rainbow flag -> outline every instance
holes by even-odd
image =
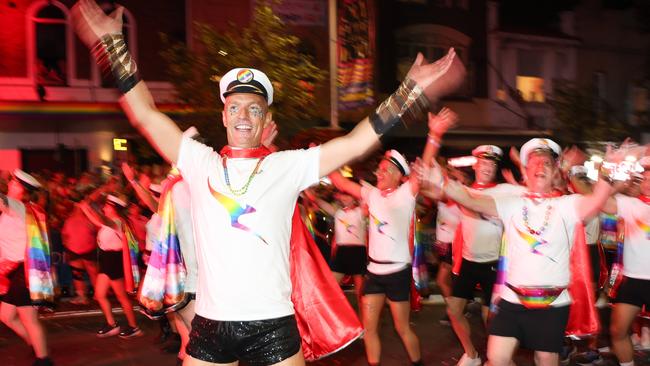
[[[125,277],[125,285],[127,292],[132,293],[137,289],[140,281],[140,276],[138,262],[138,257],[139,249],[138,242],[126,222],[123,222],[124,231],[123,250],[123,262]]]
[[[429,278],[425,254],[425,246],[419,235],[420,230],[418,230],[419,222],[414,214],[412,221],[412,229],[414,232],[413,239],[413,250],[412,269],[413,279],[415,287],[418,291],[422,291],[428,289]]]
[[[36,204],[29,202],[26,207],[27,250],[25,265],[26,276],[31,299],[34,304],[40,305],[53,303],[54,299],[54,281],[51,269],[51,264],[50,249],[45,215]]]
[[[164,305],[173,305],[183,300],[185,295],[184,290],[186,271],[181,253],[178,235],[176,230],[171,190],[174,184],[182,179],[181,176],[176,176],[165,184],[159,203],[158,213],[161,217],[161,228],[159,236],[156,240],[149,260],[148,267],[143,282],[139,298],[140,303],[148,309],[154,311],[162,309]]]

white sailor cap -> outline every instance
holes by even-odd
[[[115,204],[113,205],[117,205],[123,208],[126,208],[127,205],[128,204],[116,196],[108,194],[106,198],[108,203]]]
[[[386,160],[387,160],[396,166],[402,174],[403,176],[407,176],[410,174],[410,170],[409,165],[407,161],[397,150],[392,149],[385,152],[385,156]]]
[[[503,157],[503,153],[502,149],[497,146],[493,145],[481,145],[472,150],[473,157],[490,159],[499,161]]]
[[[586,166],[582,165],[575,165],[570,168],[569,175],[572,176],[587,176],[588,174],[588,170]]]
[[[523,166],[527,165],[528,158],[530,154],[536,151],[544,150],[549,151],[557,157],[561,154],[561,149],[559,145],[553,141],[549,139],[543,138],[533,138],[527,142],[521,147],[520,154],[520,160]]]
[[[14,177],[21,183],[29,188],[36,189],[38,189],[42,187],[41,183],[32,176],[29,174],[20,169],[15,169],[13,173]]]
[[[273,87],[269,78],[261,71],[250,68],[236,68],[227,72],[221,79],[219,83],[221,100],[225,105],[225,98],[229,95],[235,93],[245,93],[262,95],[270,106],[273,101]]]

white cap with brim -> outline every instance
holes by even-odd
[[[472,155],[478,158],[484,158],[496,160],[501,160],[503,153],[502,149],[497,146],[493,145],[481,145],[472,150]]]
[[[262,96],[266,99],[268,105],[271,105],[273,101],[273,87],[269,78],[261,71],[250,68],[236,68],[227,72],[221,79],[219,83],[221,100],[225,105],[225,99],[228,95],[236,93],[245,93],[254,94]]]
[[[529,155],[536,151],[547,151],[552,153],[556,156],[560,156],[561,152],[562,152],[560,146],[552,140],[544,138],[533,138],[527,142],[521,147],[520,154],[520,159],[523,166],[527,165]]]
[[[397,150],[392,149],[386,152],[385,157],[388,161],[392,163],[399,169],[403,176],[408,176],[410,173],[409,165],[407,161]]]
[[[569,175],[572,176],[587,176],[588,172],[588,168],[583,165],[575,165],[570,168]]]
[[[38,189],[42,187],[42,185],[34,177],[20,169],[15,169],[13,173],[14,177],[18,180],[23,184],[29,187],[34,189]]]
[[[109,194],[106,198],[108,200],[106,201],[116,205],[126,209],[127,203],[115,196]]]

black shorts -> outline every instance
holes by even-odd
[[[439,241],[436,241],[433,247],[434,251],[437,255],[440,262],[446,263],[450,265],[452,264],[452,245],[453,244]]]
[[[618,289],[616,297],[613,302],[616,303],[624,303],[640,307],[646,306],[647,309],[650,308],[650,280],[638,279],[624,276]]]
[[[93,250],[87,253],[79,254],[72,251],[66,248],[65,251],[66,258],[68,262],[68,263],[77,260],[96,261],[97,257],[97,254],[95,250]]]
[[[591,266],[592,270],[592,279],[595,285],[597,291],[599,283],[600,275],[600,250],[597,244],[587,245],[589,249],[589,253]]]
[[[409,266],[404,269],[394,273],[384,275],[380,275],[371,273],[367,274],[364,282],[363,295],[380,294],[385,294],[389,300],[396,302],[401,301],[409,301],[410,297],[410,288],[412,280],[412,268]]]
[[[492,291],[496,278],[498,261],[482,263],[473,262],[463,258],[459,275],[452,275],[452,296],[458,298],[473,299],[476,285],[480,284],[483,302],[486,306],[490,304]]]
[[[299,352],[301,345],[301,341],[294,315],[272,319],[252,321],[218,321],[205,318],[197,314],[192,321],[191,327],[190,340],[187,346],[187,354],[196,359],[213,363],[230,363],[240,360],[251,366],[259,366],[275,364],[289,358]]]
[[[365,246],[357,245],[340,245],[336,247],[335,256],[331,264],[332,271],[349,275],[361,275],[366,273],[367,261],[367,250]]]
[[[6,294],[2,298],[2,302],[8,303],[17,307],[28,306],[32,306],[32,304],[29,291],[25,277],[25,270],[24,263],[21,263],[18,267],[7,276],[10,282],[9,288]]]
[[[124,278],[124,273],[122,251],[105,251],[100,249],[98,257],[99,259],[99,273],[105,274],[112,280],[116,280]]]
[[[516,338],[520,343],[522,347],[532,350],[539,351],[556,353],[560,352],[564,343],[565,331],[568,320],[570,306],[550,307],[542,309],[529,309],[520,304],[515,304],[502,300],[498,304],[498,312],[490,322],[489,327],[489,335]]]

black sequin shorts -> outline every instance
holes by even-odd
[[[240,360],[251,366],[263,366],[275,364],[289,358],[300,351],[301,341],[294,315],[272,319],[253,321],[218,321],[205,318],[197,314],[193,319],[187,353],[192,357],[199,360],[214,363],[230,363]]]

